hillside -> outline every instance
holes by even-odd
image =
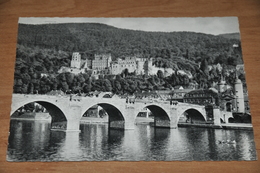
[[[226,33],[228,34],[223,34],[217,35],[222,37],[224,38],[231,39],[241,40],[240,39],[240,33]]]
[[[227,57],[232,55],[232,44],[240,44],[240,40],[234,39],[228,39],[221,36],[216,36],[207,34],[188,32],[172,32],[168,33],[162,32],[153,32],[137,31],[117,28],[103,24],[91,23],[70,23],[72,24],[27,25],[23,24],[19,24],[18,44],[27,46],[28,47],[33,47],[37,46],[41,48],[46,48],[64,51],[70,53],[77,51],[84,53],[88,56],[95,53],[111,53],[113,58],[129,55],[139,54],[150,57],[161,57],[167,59],[176,56],[184,56],[184,57],[195,61],[201,58],[208,57],[214,59],[221,54],[227,58]]]

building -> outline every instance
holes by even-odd
[[[103,70],[109,68],[112,61],[111,54],[95,54],[94,56],[94,60],[92,60],[92,65],[91,69],[96,70]]]
[[[86,71],[86,69],[82,68],[83,69],[75,68],[65,67],[61,67],[58,71],[58,73],[68,73],[66,72],[76,74],[82,73],[85,73]]]
[[[213,90],[206,90],[201,89],[197,90],[193,90],[189,92],[184,95],[183,100],[184,103],[188,103],[202,105],[214,105],[219,106],[219,98],[218,93]]]
[[[174,90],[173,91],[171,96],[171,100],[180,102],[184,102],[184,98],[185,94],[186,94],[194,90],[195,89],[176,89]]]
[[[171,100],[172,94],[173,96],[173,91],[171,90],[157,90],[156,92],[161,99],[164,100]]]
[[[81,66],[81,56],[79,52],[75,52],[72,54],[72,58],[70,67],[73,68],[78,68],[78,70]]]
[[[120,74],[125,70],[127,69],[129,73],[132,73],[135,72],[137,76],[138,75],[145,75],[143,74],[150,75],[154,75],[152,61],[152,59],[132,57],[126,57],[122,59],[118,57],[117,61],[113,61],[111,64],[111,74],[115,75]],[[156,72],[155,75],[157,72],[156,70]]]
[[[67,72],[75,74],[84,73],[85,73],[88,68],[88,62],[87,60],[83,60],[82,61],[81,56],[79,52],[74,52],[72,55],[71,64],[70,62],[70,67],[64,67],[64,66],[59,69],[58,72],[59,73],[65,73]]]
[[[243,85],[240,79],[236,78],[235,85],[234,84],[235,94],[235,102],[234,109],[235,107],[235,112],[240,113],[245,113],[245,105],[244,100]]]
[[[145,67],[147,60],[146,58],[136,58],[136,74],[140,75],[144,75],[145,73]]]
[[[220,100],[221,100],[219,105],[220,109],[220,110],[228,112],[232,112],[234,111],[233,106],[234,108],[235,99],[234,101],[235,97],[233,91],[234,90],[230,88],[230,89],[225,90],[224,92],[220,93]]]
[[[118,58],[117,61],[112,62],[111,65],[111,74],[116,75],[122,73],[126,68],[130,74],[131,73],[132,73],[136,71],[137,67],[136,58],[134,57],[126,57],[123,59]]]

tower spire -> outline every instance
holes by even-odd
[[[235,75],[237,81],[238,78],[237,69],[235,69]]]

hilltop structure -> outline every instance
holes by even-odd
[[[122,58],[118,58],[117,60],[113,61],[112,60],[111,54],[95,54],[93,60],[89,59],[85,60],[82,60],[79,52],[73,52],[70,67],[61,67],[61,69],[57,72],[60,73],[69,72],[74,74],[85,73],[88,71],[91,71],[92,76],[96,76],[104,74],[110,74],[115,75],[120,74],[125,70],[126,70],[130,73],[136,72],[136,75],[142,75],[144,74],[149,75],[157,74],[152,70],[157,68],[152,64],[152,59],[142,58],[141,58],[134,56],[130,57],[130,56]]]
[[[136,57],[125,57],[125,59],[118,58],[117,61],[112,62],[111,67],[111,74],[117,75],[118,74],[119,74],[126,69],[128,69],[128,72],[131,73],[135,72],[137,69],[137,64]]]
[[[94,60],[90,61],[91,63],[90,68],[94,70],[98,70],[100,71],[110,68],[110,65],[112,61],[111,54],[95,54],[94,56]]]
[[[70,67],[61,67],[61,68],[58,72],[58,73],[62,73],[69,72],[75,74],[84,73],[89,72],[92,76],[93,77],[98,78],[99,75],[118,75],[127,70],[128,73],[135,73],[135,75],[156,75],[159,70],[163,73],[164,77],[170,76],[171,75],[176,72],[173,69],[169,68],[156,67],[153,63],[153,59],[151,58],[145,58],[138,56],[129,56],[121,58],[117,58],[114,62],[112,59],[111,54],[96,54],[95,53],[93,61],[92,59],[87,59],[85,60],[81,59],[81,54],[78,52],[73,52]],[[184,72],[183,70],[178,70],[177,73],[182,75],[186,75],[190,78],[192,78],[192,74],[188,72]]]
[[[85,73],[88,68],[88,62],[87,60],[83,60],[82,61],[81,56],[79,52],[74,52],[72,55],[72,59],[70,65],[70,67],[61,67],[61,69],[57,72],[59,73],[63,73],[67,72],[75,74],[84,73]]]

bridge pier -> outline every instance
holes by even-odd
[[[124,129],[127,130],[133,130],[135,126],[134,121],[135,123],[135,115],[137,115],[137,109],[135,105],[136,104],[133,104],[129,103],[131,104],[126,104],[124,108],[123,107],[123,112],[122,112],[124,115],[125,120]]]
[[[76,119],[71,119],[67,121],[67,127],[66,131],[76,131],[80,132],[79,125],[80,127],[80,120]]]
[[[67,125],[65,130],[63,131],[70,132],[68,131],[74,132],[72,131],[80,132],[80,128],[79,130],[80,125],[80,121],[82,113],[82,111],[81,106],[75,105],[70,105],[66,111],[64,111],[67,121]]]
[[[79,125],[80,127],[80,120],[76,119],[69,119],[69,120],[61,122],[52,122],[51,126],[51,130],[55,131],[59,131],[70,132],[68,131],[75,132],[80,132]]]
[[[215,108],[213,109],[214,121],[214,125],[218,126],[222,126],[221,125],[220,115],[221,113],[219,108]]]
[[[129,121],[131,122],[127,121],[129,122],[125,122],[125,126],[124,129],[127,130],[134,130],[134,121]]]
[[[179,120],[178,115],[179,117],[178,112],[176,107],[172,107],[171,105],[170,109],[169,114],[171,118],[170,119],[170,127],[171,129],[175,129],[179,126],[177,125],[178,123],[178,118]]]
[[[177,108],[175,107],[170,106],[170,107],[164,109],[166,113],[168,118],[164,117],[158,117],[156,116],[154,121],[154,125],[155,127],[159,127],[175,129],[177,128],[178,119]],[[162,113],[161,111],[160,113]]]

